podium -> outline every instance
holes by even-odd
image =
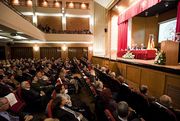
[[[168,40],[166,41],[162,41],[161,44],[161,51],[164,51],[166,55],[166,65],[178,65],[179,53],[179,42],[176,42]]]

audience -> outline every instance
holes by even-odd
[[[91,30],[56,30],[56,29],[51,27],[47,25],[44,26],[40,24],[38,26],[39,29],[46,33],[51,33],[64,34],[93,34],[89,31]]]
[[[57,120],[64,121],[86,121],[86,117],[90,119],[87,113],[86,106],[78,107],[74,103],[73,96],[70,94],[77,94],[77,92],[80,88],[84,87],[95,90],[94,96],[95,110],[102,110],[97,115],[98,120],[106,121],[104,113],[105,108],[109,110],[117,121],[130,121],[141,120],[137,117],[142,117],[144,112],[142,108],[137,108],[144,104],[133,103],[134,100],[139,100],[139,102],[143,101],[141,97],[137,98],[140,96],[145,97],[149,103],[154,101],[148,95],[148,87],[145,85],[141,85],[138,92],[131,89],[125,81],[124,77],[116,75],[116,73],[110,70],[106,65],[103,67],[97,66],[98,68],[94,67],[89,61],[85,61],[88,63],[82,63],[81,61],[74,58],[72,61],[67,58],[64,63],[60,58],[55,60],[54,58],[50,59],[45,58],[43,59],[15,59],[0,61],[0,120],[4,121],[8,120],[13,121],[19,120],[32,121],[41,121],[33,113],[43,113],[47,104],[51,98],[53,90],[56,92],[56,96],[53,100],[52,109],[54,119],[48,118],[50,119],[40,118],[46,121],[50,120],[59,121]],[[179,111],[173,108],[172,103],[172,99],[168,95],[164,95],[160,97],[159,102],[173,113],[175,114],[179,121]],[[73,77],[73,73],[78,70],[74,68],[77,67],[84,78]],[[15,110],[11,107],[23,102],[25,103],[21,109]],[[114,84],[118,87],[118,91],[113,90],[113,82],[110,80],[119,82]],[[117,93],[120,95],[126,96],[126,98],[121,98],[121,96],[118,96],[114,99],[112,95]],[[96,69],[101,69],[100,74],[96,73]],[[12,100],[13,98],[15,104],[11,103],[14,102],[8,98],[13,96]],[[104,78],[98,78],[101,76],[107,76]],[[71,90],[75,90],[74,93],[67,93],[73,91]],[[85,109],[84,112],[78,109]],[[124,93],[125,91],[129,91],[128,93]],[[135,99],[131,102],[130,99]],[[81,102],[80,99],[76,101]],[[73,100],[73,106],[71,100]],[[118,84],[121,86],[117,86]]]

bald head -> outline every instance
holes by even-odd
[[[162,95],[160,98],[160,103],[169,108],[170,108],[172,104],[172,100],[171,97],[170,97],[167,95]]]

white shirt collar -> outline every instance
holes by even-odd
[[[117,117],[122,121],[127,121],[127,119],[124,119],[119,116]]]

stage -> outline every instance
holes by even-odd
[[[135,59],[131,59],[117,58],[118,59],[113,61],[115,61],[129,64],[134,65],[136,65],[142,67],[153,69],[160,71],[161,71],[169,73],[176,74],[180,75],[180,64],[176,65],[162,65],[154,64],[154,60],[145,60]]]

